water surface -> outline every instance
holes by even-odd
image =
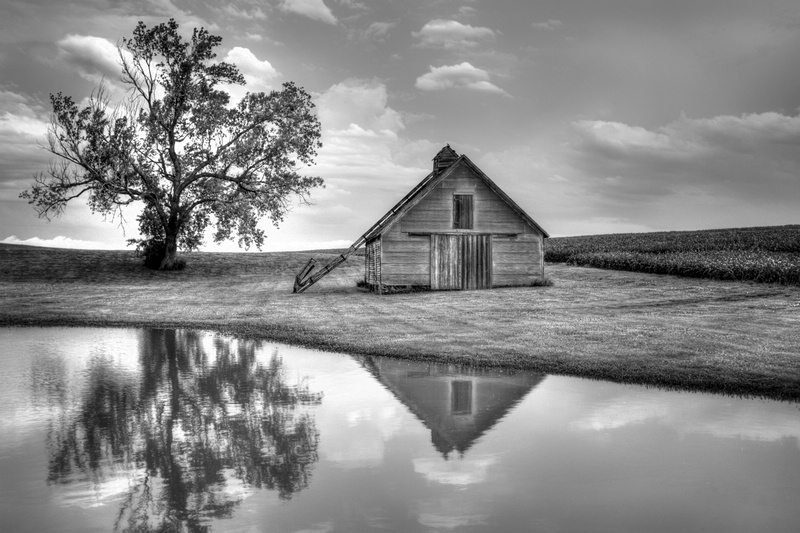
[[[392,531],[800,531],[800,409],[794,404],[668,391],[523,372],[491,371],[369,357],[354,357],[184,330],[0,328],[0,406],[0,513],[5,531]]]

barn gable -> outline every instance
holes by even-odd
[[[450,194],[457,192],[477,192],[486,203],[486,209],[504,213],[504,219],[509,219],[507,211],[515,213],[521,223],[542,234],[546,238],[550,235],[540,226],[465,155],[461,155],[450,161],[448,166],[431,172],[361,237],[367,242],[387,232],[398,222],[410,217],[405,223],[409,227],[417,227],[422,228],[426,225],[443,229],[452,219],[450,208]],[[504,221],[496,221],[493,225],[487,218],[484,222],[488,231]],[[448,145],[439,154],[446,149],[455,154]],[[440,162],[434,157],[434,165]]]
[[[415,204],[408,209],[399,221],[402,232],[436,232],[454,229],[457,223],[459,203],[454,205],[454,196],[469,196],[472,216],[466,218],[469,227],[458,228],[465,232],[489,232],[524,233],[526,224],[542,232],[544,231],[512,201],[495,185],[465,156],[461,156],[439,179],[431,183]]]

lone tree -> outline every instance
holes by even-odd
[[[106,216],[121,216],[122,207],[139,201],[144,205],[138,220],[142,240],[130,240],[152,268],[173,269],[183,265],[176,257],[177,249],[194,250],[202,243],[206,228],[213,225],[215,242],[238,237],[239,246],[263,245],[264,233],[256,224],[266,216],[276,225],[283,220],[294,196],[306,203],[310,189],[322,185],[322,179],[298,174],[298,164],[312,164],[320,143],[320,128],[309,94],[292,83],[285,83],[280,91],[249,93],[233,107],[227,93],[218,87],[224,84],[244,84],[244,78],[233,64],[214,61],[221,38],[195,28],[190,41],[182,38],[173,19],[149,29],[140,21],[130,39],[123,39],[119,49],[123,82],[129,87],[126,99],[114,107],[102,83],[81,110],[69,96],[51,94],[53,117],[48,133],[49,151],[59,157],[47,172],[37,175],[33,186],[21,194],[45,218],[61,215],[69,201],[87,193],[89,208]]]

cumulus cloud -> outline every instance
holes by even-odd
[[[398,112],[388,106],[388,93],[385,85],[375,80],[350,79],[334,85],[317,98],[316,102],[319,108],[319,116],[324,128],[331,130],[339,130],[348,128],[353,123],[364,130],[387,130],[395,133],[404,128],[403,119]]]
[[[316,166],[330,176],[338,176],[333,186],[341,188],[339,193],[356,190],[354,186],[373,181],[379,181],[387,176],[416,178],[421,180],[420,171],[416,168],[406,168],[394,162],[393,154],[405,143],[400,136],[405,126],[401,114],[389,106],[386,85],[374,80],[350,79],[332,86],[316,99],[319,118],[323,127],[323,145]],[[385,184],[375,183],[379,187]]]
[[[68,64],[75,67],[80,76],[89,81],[96,82],[106,79],[113,81],[119,80],[121,73],[121,64],[118,50],[116,45],[101,37],[70,34],[58,42],[59,54],[62,60]]]
[[[605,210],[607,215],[645,218],[659,226],[674,229],[795,223],[800,189],[800,116],[789,116],[778,113],[763,113],[695,119],[684,116],[662,127],[650,129],[617,122],[583,120],[571,123],[575,136],[565,156],[565,162],[573,171],[561,173],[582,183],[587,202]]]
[[[16,136],[36,137],[44,134],[46,124],[43,120],[47,113],[42,104],[25,95],[0,87],[0,118],[1,132],[9,137]]]
[[[234,47],[224,56],[223,61],[236,65],[245,80],[245,85],[225,85],[221,87],[230,95],[232,103],[240,101],[246,93],[269,92],[275,88],[276,79],[280,77],[280,73],[266,60],[259,60],[248,48],[240,47]]]
[[[586,148],[607,154],[612,158],[614,153],[635,156],[640,158],[644,156],[661,159],[673,160],[684,160],[692,157],[705,148],[698,140],[692,136],[671,134],[667,128],[657,131],[651,131],[643,127],[631,126],[618,122],[583,120],[572,123],[575,130],[581,137]]]
[[[279,7],[285,12],[291,12],[330,24],[337,24],[338,21],[329,8],[325,4],[323,0],[284,0]]]
[[[476,27],[451,20],[435,19],[425,24],[419,32],[413,32],[412,35],[420,40],[420,45],[427,47],[442,47],[446,49],[466,49],[476,47],[483,42],[495,40],[495,32],[489,28],[483,27]]]
[[[242,98],[246,92],[255,92],[268,91],[273,89],[273,81],[281,75],[267,60],[259,60],[248,48],[238,47],[233,47],[226,55],[223,59],[226,62],[234,64],[245,78],[246,86],[226,86],[226,90],[231,94],[232,99],[236,101]]]
[[[551,128],[549,135],[510,145],[502,152],[484,154],[480,159],[482,168],[552,235],[558,236],[587,234],[796,224],[800,189],[800,117],[776,113],[762,113],[694,118],[682,116],[661,126],[651,127],[606,120],[582,120]],[[505,176],[515,176],[514,181],[506,182]]]
[[[467,62],[456,65],[437,67],[430,66],[430,71],[417,79],[415,86],[419,89],[429,91],[452,89],[464,89],[473,91],[504,95],[508,96],[507,92],[490,82],[490,76],[488,72],[478,68]]]
[[[226,55],[224,60],[235,64],[243,75],[252,79],[257,82],[264,82],[277,76],[278,73],[268,60],[259,60],[249,49],[241,47],[233,47]]]
[[[578,149],[597,163],[605,162],[604,166],[612,165],[616,168],[627,165],[659,163],[665,172],[688,163],[705,166],[719,164],[735,159],[750,159],[755,161],[755,165],[765,170],[783,167],[795,174],[800,165],[800,115],[794,117],[772,112],[737,116],[720,116],[704,119],[692,119],[685,116],[663,127],[653,130],[617,122],[597,121],[577,121],[572,124],[580,139]]]
[[[46,169],[46,164],[49,159],[48,153],[39,147],[45,142],[48,123],[48,112],[41,103],[25,95],[0,87],[0,144],[4,148],[0,152],[0,180],[15,180],[28,179],[37,171]]]
[[[320,206],[297,211],[287,223],[305,229],[303,233],[321,239],[347,234],[355,238],[359,236],[419,181],[427,174],[430,159],[436,152],[432,144],[419,141],[411,143],[403,135],[405,123],[402,115],[390,106],[386,85],[377,80],[349,79],[333,85],[315,98],[322,129],[323,146],[311,171],[325,179],[327,188],[314,192],[314,200]]]

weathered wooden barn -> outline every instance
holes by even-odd
[[[549,235],[466,156],[457,154],[448,144],[433,158],[433,170],[344,253],[312,276],[313,260],[297,275],[294,291],[300,293],[342,262],[361,245],[366,245],[365,264],[365,284],[378,292],[403,288],[426,288],[437,290],[483,289],[508,286],[529,286],[544,278],[543,239]]]
[[[433,171],[403,198],[363,236],[366,245],[365,264],[365,283],[376,290],[401,286],[426,287],[435,290],[470,289],[530,285],[544,277],[543,240],[548,234],[465,155],[459,156],[448,144],[433,158]]]

